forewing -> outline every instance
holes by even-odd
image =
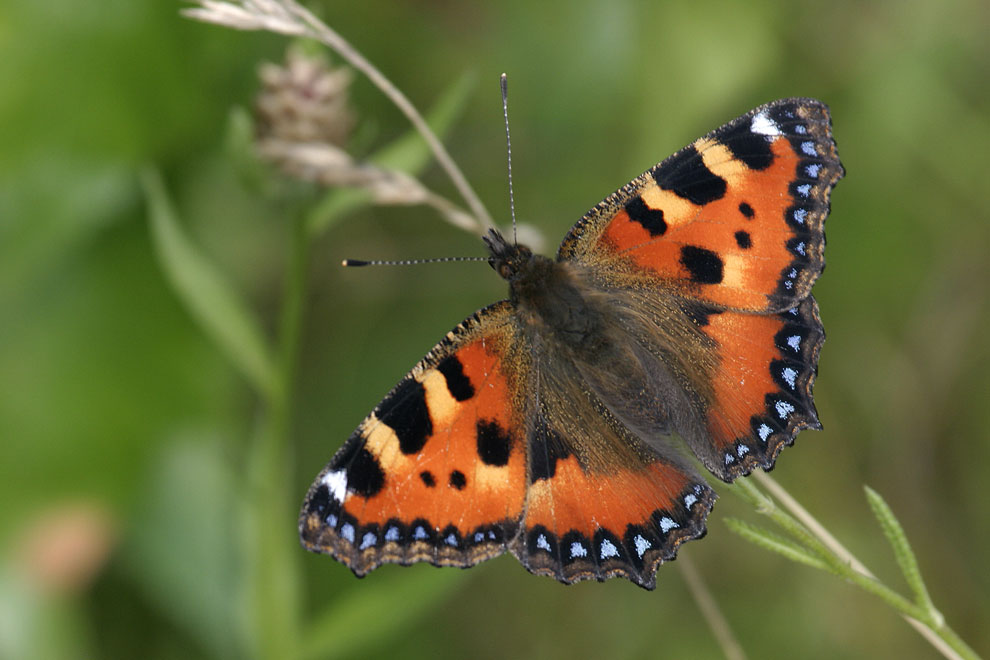
[[[333,555],[360,576],[387,562],[407,564],[425,560],[436,565],[468,566],[502,553],[518,529],[525,498],[526,457],[522,416],[518,412],[518,388],[515,376],[528,354],[514,339],[510,303],[503,301],[477,312],[448,334],[392,391],[361,424],[313,483],[302,508],[299,525],[302,544],[309,550]]]
[[[632,270],[644,277],[660,281],[671,292],[706,303],[735,310],[767,313],[787,311],[806,297],[824,266],[824,222],[829,210],[830,191],[843,172],[834,144],[828,107],[814,99],[791,98],[761,106],[701,138],[648,171],[605,199],[572,228],[560,247],[558,259],[588,263],[607,268]]]

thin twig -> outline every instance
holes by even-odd
[[[746,654],[734,634],[729,624],[693,562],[684,555],[680,555],[677,561],[688,588],[708,625],[714,634],[727,660],[746,660]]]

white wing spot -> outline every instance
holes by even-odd
[[[800,351],[800,343],[801,337],[798,335],[794,335],[787,337],[786,342],[790,348],[796,352]]]
[[[806,141],[801,144],[801,148],[802,152],[808,155],[812,156],[816,156],[817,154],[814,143],[811,141]]]
[[[581,543],[577,542],[573,542],[570,547],[570,554],[572,558],[577,557],[586,557],[588,553],[585,547]]]
[[[476,532],[474,535],[474,539],[475,543],[479,543],[483,541],[484,539],[484,534],[480,532]]]
[[[390,526],[387,530],[385,534],[385,540],[391,542],[397,542],[400,537],[399,529],[394,526]]]
[[[550,553],[551,547],[545,535],[540,534],[537,539],[537,547],[546,551]]]
[[[346,495],[347,483],[347,478],[345,470],[337,470],[328,473],[323,477],[321,481],[328,489],[332,497],[339,503],[343,503]]]
[[[619,556],[618,548],[608,539],[603,539],[600,549],[600,558],[604,560],[611,557],[615,557]]]
[[[806,256],[806,252],[805,243],[803,242],[799,242],[801,243],[798,243],[795,249],[801,256]]]
[[[377,538],[374,533],[368,532],[363,536],[361,545],[359,549],[364,550],[376,544]]]
[[[806,171],[807,175],[811,178],[817,178],[821,168],[820,164],[811,164],[806,167]]]
[[[737,455],[741,458],[750,451],[749,447],[744,444],[740,444],[737,448]]]
[[[636,535],[634,539],[635,548],[637,553],[640,558],[642,558],[647,550],[651,547],[651,543],[641,535]]]
[[[766,423],[760,425],[758,429],[758,434],[762,442],[766,442],[767,438],[771,435],[773,431]]]
[[[758,113],[753,118],[751,124],[751,131],[765,136],[771,138],[781,135],[781,131],[777,124],[764,113]]]
[[[799,208],[794,210],[793,216],[795,221],[799,224],[804,224],[807,214],[807,210],[803,208]]]
[[[775,404],[775,408],[778,414],[781,419],[786,419],[789,415],[795,411],[795,407],[791,404],[787,402],[783,401],[777,401]]]
[[[731,453],[726,453],[724,456],[724,461],[726,465],[729,465],[735,462],[735,456]]]
[[[326,518],[326,525],[332,528],[336,527],[338,521],[338,517],[334,514],[330,513]]]
[[[685,506],[690,509],[694,504],[698,501],[696,496],[692,494],[687,494],[684,499]]]
[[[807,130],[804,126],[799,124],[794,127],[795,132],[798,134],[806,134]]]
[[[782,370],[781,376],[792,390],[795,386],[797,371],[790,367],[787,367]]]
[[[796,188],[797,192],[804,197],[808,197],[810,192],[811,186],[810,184],[802,184]]]
[[[681,526],[672,519],[668,517],[664,517],[660,519],[659,524],[662,532],[666,534],[668,532],[672,529],[678,528]]]
[[[416,540],[425,540],[429,537],[424,527],[418,525],[413,532],[413,538]]]
[[[346,523],[341,527],[340,534],[344,538],[349,542],[354,543],[354,538],[355,530],[352,524]]]
[[[457,546],[457,539],[455,535],[454,534],[450,534],[446,537],[445,542],[449,545],[455,547]]]

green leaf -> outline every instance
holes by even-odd
[[[893,550],[897,562],[909,586],[914,594],[916,604],[931,616],[937,627],[942,626],[943,618],[940,612],[935,608],[923,579],[915,556],[911,548],[904,530],[890,508],[879,494],[867,486],[863,486],[869,504],[885,535]]]
[[[152,464],[154,468],[140,497],[130,533],[123,546],[122,564],[155,605],[171,620],[194,637],[216,657],[244,657],[247,645],[242,616],[243,590],[241,583],[244,558],[241,545],[235,543],[240,500],[236,479],[217,439],[203,432],[176,438]]]
[[[158,259],[173,289],[195,320],[259,392],[270,399],[276,395],[278,387],[274,363],[258,322],[246,304],[213,264],[191,242],[179,222],[159,174],[154,169],[146,169],[140,174],[148,202],[152,239]]]
[[[401,578],[385,583],[379,583],[374,589],[368,584],[354,590],[325,610],[310,626],[304,639],[303,658],[316,660],[351,656],[379,640],[392,637],[421,617],[428,615],[432,608],[464,582],[464,572],[449,569],[437,571],[423,566],[405,571]]]
[[[425,141],[413,127],[408,132],[369,157],[368,161],[382,168],[398,170],[414,175],[420,173],[431,160],[432,154]],[[370,203],[372,196],[365,190],[348,188],[331,189],[308,214],[305,220],[309,236],[314,237],[325,231],[337,220],[353,210]],[[446,91],[425,118],[430,127],[439,138],[444,136],[462,111],[474,86],[474,75],[464,75]]]
[[[259,157],[255,148],[255,130],[254,119],[249,110],[241,106],[233,106],[228,114],[224,135],[224,151],[231,163],[240,180],[251,190],[263,190],[268,183],[272,180],[271,171]]]
[[[827,562],[812,553],[809,549],[762,528],[740,520],[731,518],[725,520],[726,525],[734,532],[749,541],[763,548],[777,553],[793,561],[830,572],[834,572]]]

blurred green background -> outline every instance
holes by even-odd
[[[188,235],[260,317],[266,336],[276,337],[296,204],[244,182],[227,145],[232,108],[252,105],[260,61],[280,61],[288,41],[276,35],[236,32],[183,19],[178,4],[156,0],[98,3],[0,3],[0,502],[0,658],[180,658],[286,657],[313,647],[326,657],[720,657],[721,652],[686,588],[679,561],[662,567],[655,593],[618,580],[567,587],[528,574],[509,556],[467,570],[385,567],[358,582],[344,566],[296,547],[295,514],[310,481],[379,398],[455,323],[504,293],[504,285],[483,263],[344,271],[339,259],[484,254],[479,241],[421,208],[365,207],[339,220],[311,245],[288,443],[274,463],[291,468],[279,525],[251,530],[259,470],[251,462],[268,420],[258,396],[183,306],[156,256],[139,170],[157,167]],[[496,77],[510,73],[516,207],[521,220],[540,228],[551,251],[570,225],[606,194],[703,133],[767,100],[794,95],[819,97],[830,105],[846,176],[834,193],[825,273],[815,289],[827,330],[815,398],[826,431],[803,433],[773,475],[885,581],[904,587],[862,495],[863,483],[882,493],[907,528],[937,606],[974,649],[990,652],[990,479],[990,195],[990,6],[983,0],[879,2],[658,2],[484,3],[367,1],[310,5],[395,82],[424,112],[467,73],[477,82],[444,141],[498,221],[507,218],[504,140]],[[831,577],[759,550],[726,529],[728,515],[761,522],[744,504],[723,491],[704,541],[684,546],[750,657],[938,657],[922,638],[877,600]],[[357,77],[351,89],[359,156],[406,134],[409,124],[366,80]],[[293,569],[258,591],[258,538]],[[437,167],[422,175],[427,185],[460,202]],[[270,615],[281,632],[259,643]]]

